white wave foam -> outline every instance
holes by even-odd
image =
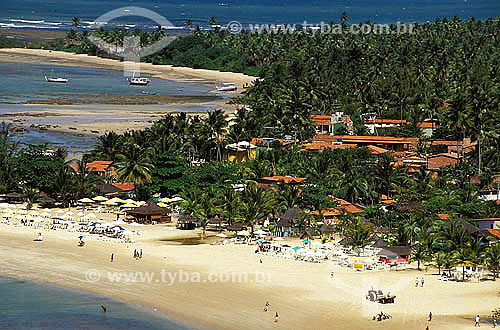
[[[15,19],[11,19],[8,21],[14,22],[27,23],[32,24],[36,24],[45,23],[45,21],[43,20],[36,20],[38,21],[33,20],[29,20]]]

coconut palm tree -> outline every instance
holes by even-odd
[[[435,264],[438,268],[439,275],[441,275],[441,269],[444,265],[446,262],[446,254],[442,251],[440,251],[434,254],[434,262]]]
[[[485,257],[486,265],[489,270],[493,273],[493,280],[495,281],[500,271],[500,244],[497,243],[492,245],[486,250]]]
[[[79,17],[74,16],[76,17],[73,17],[72,22],[72,26],[75,31],[77,31],[78,28],[81,22],[79,18]]]
[[[39,197],[39,193],[38,189],[34,188],[24,185],[22,188],[22,197],[23,201],[27,204],[27,209],[29,210],[38,199]]]
[[[274,193],[270,190],[266,190],[255,183],[249,183],[247,185],[242,193],[240,207],[238,211],[238,220],[250,227],[253,233],[255,225],[264,220],[272,211],[272,207],[275,202]]]
[[[151,173],[153,166],[151,159],[154,150],[151,147],[143,148],[134,143],[129,143],[124,146],[123,152],[117,155],[117,164],[116,162],[118,177],[123,182],[132,182],[136,184],[142,184],[151,183],[152,179]]]

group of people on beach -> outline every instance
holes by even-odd
[[[382,321],[383,320],[391,319],[392,317],[391,315],[383,313],[381,310],[380,313],[374,316],[373,316],[372,320]]]
[[[133,257],[137,260],[140,259],[142,259],[143,253],[141,248],[140,251],[137,251],[135,248],[134,253]]]
[[[264,308],[264,312],[268,312],[269,311],[271,306],[269,302],[270,301],[266,301]],[[274,322],[277,323],[279,318],[279,315],[277,311],[275,314],[275,317]]]
[[[415,282],[415,287],[418,287],[420,282],[422,288],[424,285],[424,277],[422,276],[420,281],[419,282],[419,278],[417,275]]]

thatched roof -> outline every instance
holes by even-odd
[[[23,196],[19,193],[15,192],[11,192],[4,195],[4,197],[8,199],[18,199],[22,197]]]
[[[96,190],[102,195],[113,194],[118,193],[123,191],[119,188],[111,184],[103,184],[101,185],[96,185]]]
[[[335,231],[335,227],[331,225],[324,225],[320,228],[320,232],[323,233],[328,233],[333,232]]]
[[[347,246],[354,245],[354,241],[350,238],[343,238],[339,243],[340,245]]]
[[[177,222],[178,224],[195,223],[197,222],[197,219],[195,217],[188,215],[184,215],[180,217]]]
[[[297,219],[302,211],[301,209],[294,207],[295,208],[290,208],[287,210],[281,215],[280,214],[280,219],[278,222],[278,224],[282,224],[282,225],[286,223],[288,226],[293,220]]]
[[[246,227],[242,226],[244,225],[238,222],[236,222],[231,225],[229,225],[226,229],[226,230],[231,231],[239,231],[244,229]]]
[[[125,211],[128,213],[134,215],[163,215],[167,213],[167,210],[158,206],[153,202],[152,201],[148,201],[147,203],[142,206],[139,207],[131,210]]]
[[[469,234],[473,234],[481,231],[479,228],[467,221],[463,219],[458,218],[454,220],[453,220],[460,224],[462,224],[464,228]]]
[[[40,202],[44,202],[50,204],[52,204],[56,202],[56,200],[55,199],[50,197],[46,195],[43,196],[38,199]]]
[[[377,248],[385,248],[387,246],[387,242],[383,241],[385,240],[379,239],[372,245],[372,247]]]
[[[396,257],[409,256],[410,254],[410,248],[407,246],[392,246],[394,247],[389,247],[382,250],[377,255],[391,257]]]

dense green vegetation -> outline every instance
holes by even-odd
[[[439,268],[449,269],[454,265],[468,262],[475,264],[485,263],[498,274],[500,257],[497,244],[486,250],[485,238],[468,232],[466,226],[471,219],[500,216],[499,205],[479,198],[481,191],[492,188],[492,176],[500,171],[499,91],[500,83],[500,22],[496,20],[480,21],[455,19],[417,26],[413,35],[365,35],[286,33],[257,35],[248,33],[234,35],[223,31],[194,31],[192,35],[181,37],[159,53],[145,59],[154,63],[236,71],[259,75],[259,79],[237,100],[242,106],[230,126],[222,111],[212,111],[206,116],[167,115],[153,124],[151,128],[119,134],[111,133],[101,136],[95,150],[86,154],[80,168],[85,168],[85,162],[97,159],[112,160],[117,168],[118,180],[136,182],[138,198],[146,198],[157,192],[167,195],[178,194],[184,197],[182,207],[186,214],[196,216],[204,229],[214,215],[223,215],[232,222],[239,221],[251,228],[271,215],[270,229],[278,226],[274,222],[278,213],[292,207],[300,207],[303,211],[293,224],[294,231],[301,234],[306,228],[317,234],[323,218],[322,211],[336,204],[327,196],[331,195],[365,207],[363,222],[350,214],[342,214],[343,223],[339,228],[359,249],[372,242],[375,228],[386,228],[383,238],[391,244],[412,246],[414,259],[420,264],[432,259]],[[393,167],[390,155],[373,156],[366,148],[327,150],[320,153],[303,149],[297,144],[285,148],[277,144],[266,150],[260,150],[256,160],[240,163],[224,162],[224,149],[228,143],[249,140],[253,137],[293,135],[301,143],[315,134],[309,116],[313,113],[330,113],[335,110],[343,111],[352,117],[356,134],[367,134],[360,118],[363,113],[377,113],[379,118],[407,119],[411,125],[396,132],[404,136],[421,136],[421,131],[415,124],[429,118],[438,122],[435,138],[454,140],[470,137],[481,140],[482,171],[478,170],[478,150],[469,153],[466,160],[453,168],[442,168],[436,177],[424,168],[410,173],[406,167]],[[25,196],[31,196],[29,189],[40,189],[66,202],[91,191],[94,176],[69,171],[60,156],[45,156],[33,148],[21,149],[10,146],[6,133],[0,148],[0,175],[3,192],[26,186]],[[94,55],[104,55],[81,33],[72,30],[67,39],[55,42],[50,47]],[[300,189],[281,184],[273,190],[265,190],[252,183],[253,179],[274,174],[306,177],[305,183]],[[160,29],[154,32],[94,31],[109,43],[120,46],[127,33],[139,35],[143,44],[150,44],[166,34]],[[379,204],[382,193],[397,200],[397,206],[384,210]],[[436,150],[421,144],[418,149],[420,156]],[[441,221],[436,213],[449,213],[454,220]],[[49,174],[34,178],[34,172],[48,169]],[[243,191],[234,191],[235,184],[242,184]],[[476,175],[481,179],[477,184],[470,180]]]

